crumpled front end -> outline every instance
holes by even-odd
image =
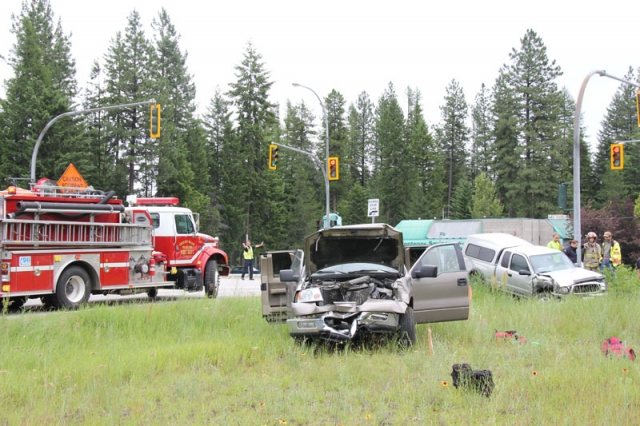
[[[406,312],[409,300],[406,284],[401,280],[379,280],[366,275],[356,279],[342,282],[328,281],[311,286],[297,292],[292,307],[292,317],[286,321],[290,335],[295,338],[319,339],[334,342],[343,342],[352,340],[361,333],[384,334],[397,332],[400,315]]]
[[[577,268],[570,274],[560,270],[556,273],[551,273],[539,275],[534,283],[537,290],[548,292],[557,297],[563,297],[571,294],[584,297],[597,296],[601,296],[606,292],[607,288],[604,275],[594,272]]]

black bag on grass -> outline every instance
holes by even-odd
[[[453,380],[453,384],[455,388],[461,387],[467,389],[471,389],[479,392],[488,397],[491,395],[494,388],[494,383],[492,377],[492,372],[489,370],[473,370],[469,364],[465,363],[453,364],[453,370],[451,374]]]

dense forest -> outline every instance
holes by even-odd
[[[7,94],[0,101],[0,177],[29,177],[31,156],[37,136],[54,116],[67,112],[156,99],[162,106],[162,137],[149,138],[149,107],[142,106],[102,111],[60,120],[46,132],[37,160],[38,177],[59,177],[72,162],[92,187],[113,190],[122,198],[133,191],[141,196],[176,196],[186,206],[201,213],[201,231],[218,236],[234,264],[240,261],[241,241],[247,236],[271,249],[299,247],[302,237],[315,230],[325,211],[325,183],[319,167],[306,155],[280,148],[277,171],[268,170],[268,144],[278,143],[309,152],[325,161],[325,117],[315,117],[304,102],[281,105],[269,98],[272,82],[267,64],[251,42],[246,45],[241,63],[235,66],[236,80],[214,94],[204,114],[196,113],[195,88],[178,32],[164,9],[152,20],[152,35],[145,34],[142,18],[134,9],[101,58],[94,63],[86,87],[79,87],[70,39],[55,16],[48,0],[30,0],[15,14],[11,31],[16,40],[7,59],[15,74],[3,83]],[[371,99],[366,91],[348,101],[336,90],[321,96],[327,114],[330,155],[340,157],[340,180],[330,183],[330,209],[339,212],[345,224],[367,222],[367,199],[380,199],[380,220],[394,225],[403,219],[436,218],[520,217],[543,218],[550,214],[567,213],[558,208],[558,184],[572,181],[575,99],[555,82],[563,72],[534,30],[529,28],[509,54],[509,60],[499,71],[494,82],[488,82],[470,99],[456,80],[452,79],[440,106],[441,120],[430,128],[424,118],[420,88],[398,89],[390,82],[379,99]],[[627,144],[624,171],[610,171],[609,145],[615,141],[640,139],[634,101],[635,87],[622,83],[612,98],[593,151],[581,140],[582,228],[602,235],[606,227],[623,245],[626,257],[640,252],[640,236],[635,218],[640,212],[636,201],[640,188],[640,146]],[[624,79],[640,81],[631,65]],[[402,90],[409,104],[400,106],[398,90]]]

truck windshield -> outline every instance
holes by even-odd
[[[194,226],[192,221],[189,215],[183,214],[177,214],[173,217],[175,217],[176,231],[179,234],[191,234],[195,232]]]
[[[575,268],[574,266],[566,255],[561,252],[553,253],[531,256],[530,259],[532,265],[535,273],[542,273]]]

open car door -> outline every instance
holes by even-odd
[[[413,306],[416,323],[440,322],[462,320],[468,319],[469,313],[469,292],[468,277],[461,249],[458,243],[446,243],[429,246],[411,268]],[[423,266],[429,266],[433,276],[422,276],[419,272]]]
[[[300,258],[303,253],[299,250],[283,250],[281,251],[271,251],[261,254],[260,261],[262,316],[269,322],[285,322],[288,314],[290,303],[287,299],[287,294],[293,294],[293,290],[288,293],[287,286],[292,286],[292,283],[280,282],[280,271],[284,269],[292,269],[292,265],[297,254]]]
[[[416,245],[414,246],[405,246],[404,249],[405,266],[409,271],[415,263],[420,257],[424,252],[429,245]]]

